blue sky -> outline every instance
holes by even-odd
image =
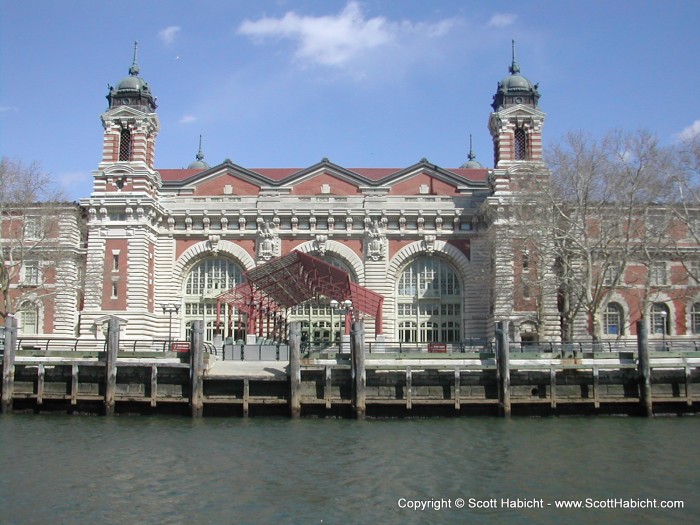
[[[669,144],[700,126],[699,2],[694,0],[644,1],[532,1],[490,2],[402,0],[150,1],[129,4],[88,0],[0,0],[0,154],[30,163],[36,161],[62,185],[71,200],[90,195],[91,173],[100,161],[102,132],[99,116],[106,108],[107,85],[117,85],[131,65],[133,42],[138,39],[141,74],[158,98],[160,125],[155,164],[161,168],[185,167],[196,157],[199,134],[203,135],[205,160],[212,166],[228,158],[247,168],[310,166],[325,157],[345,167],[407,167],[424,157],[443,167],[457,167],[466,160],[471,132],[478,161],[492,166],[492,147],[487,125],[492,95],[511,62],[511,38],[517,41],[517,57],[523,75],[540,84],[540,108],[548,114],[544,129],[545,145],[560,141],[569,130],[583,130],[597,137],[612,129],[647,129]]]

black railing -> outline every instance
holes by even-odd
[[[551,354],[565,357],[596,353],[637,352],[637,339],[594,341],[589,340],[565,343],[551,342],[509,342],[510,354],[527,353]],[[418,353],[435,354],[445,353],[456,354],[476,353],[481,354],[492,354],[496,351],[494,343],[483,338],[471,338],[458,342],[408,342],[402,341],[366,342],[366,350],[370,353],[406,354]],[[205,342],[205,351],[226,360],[289,360],[289,345],[276,341],[262,339],[254,344],[246,344],[240,341],[225,343],[220,350],[210,342]],[[18,350],[42,352],[57,351],[104,350],[106,346],[106,339],[94,339],[96,340],[50,337],[23,336],[18,338],[17,345]],[[119,352],[172,352],[186,354],[190,349],[190,341],[156,340],[131,340],[121,339],[119,345]],[[689,339],[680,337],[659,339],[655,337],[647,339],[649,350],[653,352],[681,352],[700,351],[700,339]],[[328,351],[349,352],[349,344],[329,343],[325,341],[302,342],[302,354]],[[4,345],[4,336],[0,340],[0,350]]]
[[[632,340],[590,341],[577,341],[568,343],[548,342],[509,342],[510,353],[540,353],[566,355],[579,355],[589,353],[637,352],[637,339]],[[495,343],[484,339],[469,339],[458,343],[452,342],[371,342],[367,344],[369,353],[393,353],[397,354],[422,353],[495,353]],[[680,352],[687,351],[700,351],[700,340],[690,339],[668,339],[662,340],[652,339],[648,340],[649,350],[657,352],[668,351]]]

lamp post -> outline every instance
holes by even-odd
[[[332,339],[335,339],[335,329],[333,321],[333,310],[336,309],[345,316],[345,333],[349,335],[349,330],[348,315],[352,310],[352,302],[349,298],[341,302],[334,299],[330,301],[331,311],[331,325]]]
[[[181,305],[164,303],[165,304],[161,304],[162,309],[164,314],[167,313],[169,314],[169,319],[168,342],[168,351],[171,347],[172,336],[171,338],[172,330],[172,319],[173,313],[178,313]]]

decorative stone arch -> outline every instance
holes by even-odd
[[[678,316],[676,309],[674,300],[665,292],[658,292],[645,308],[644,316],[648,321],[647,329],[651,337],[655,335],[651,332],[652,328],[651,309],[654,304],[659,303],[665,304],[669,311],[668,328],[669,336],[674,336],[678,335],[677,332],[676,327]]]
[[[345,261],[351,267],[355,274],[360,285],[364,285],[365,281],[365,274],[363,261],[351,248],[335,240],[327,240],[325,244],[325,251],[336,255]],[[312,255],[317,251],[316,241],[312,240],[304,243],[295,248],[298,251]]]
[[[613,291],[601,304],[599,312],[601,323],[604,321],[604,316],[609,303],[617,303],[622,309],[622,317],[621,321],[623,325],[623,333],[615,336],[603,332],[602,336],[605,338],[609,338],[626,337],[632,335],[631,316],[631,310],[627,300],[621,295]]]
[[[522,344],[527,343],[535,343],[539,342],[539,332],[540,324],[535,315],[526,315],[525,317],[519,320],[515,321],[514,325],[516,325],[514,332],[514,340]]]
[[[17,316],[20,320],[19,330],[21,335],[37,335],[45,333],[44,327],[45,315],[45,303],[40,299],[36,293],[32,293],[21,298],[17,304],[17,310],[16,312]],[[34,309],[36,314],[36,334],[23,334],[23,310],[25,305],[28,305]]]
[[[416,241],[406,246],[397,252],[391,259],[388,266],[387,275],[387,280],[393,296],[400,270],[411,260],[419,256],[429,256],[443,258],[457,268],[462,290],[464,290],[464,281],[473,276],[473,269],[471,263],[464,253],[455,247],[441,240],[434,241],[434,250],[430,252],[426,250],[424,241]]]
[[[224,256],[228,256],[240,263],[244,271],[250,270],[256,266],[254,259],[241,247],[229,241],[224,240],[220,241],[216,244],[216,250],[214,250],[211,241],[207,240],[193,245],[182,253],[176,262],[173,271],[173,281],[182,285],[188,273],[195,264],[207,257]]]

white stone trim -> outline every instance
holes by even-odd
[[[212,251],[210,242],[207,240],[198,243],[185,250],[176,261],[173,271],[173,282],[177,283],[181,286],[189,271],[194,263],[206,257],[212,257],[224,255],[230,256],[239,262],[245,271],[254,268],[256,265],[254,259],[240,246],[229,241],[223,240],[218,243],[216,253]]]

